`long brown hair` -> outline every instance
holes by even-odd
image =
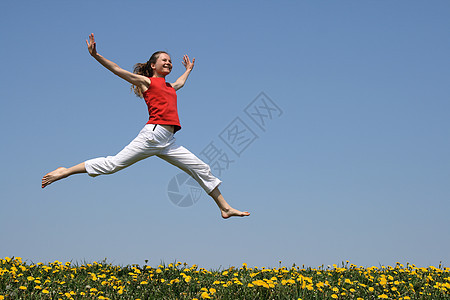
[[[159,57],[160,54],[164,53],[169,55],[167,52],[163,51],[158,51],[154,53],[153,53],[149,60],[147,62],[143,63],[137,63],[135,64],[133,69],[133,73],[144,76],[148,77],[152,77],[153,75],[153,69],[151,68],[151,64],[157,63],[156,62]],[[143,98],[143,94],[142,90],[138,87],[134,85],[132,85],[132,89],[137,97]]]

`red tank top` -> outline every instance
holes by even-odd
[[[148,107],[149,117],[147,124],[174,125],[174,132],[175,132],[181,129],[177,109],[177,97],[175,89],[171,85],[170,83],[167,83],[163,77],[150,77],[151,83],[147,91],[146,90],[143,94],[144,99]]]

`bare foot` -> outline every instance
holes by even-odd
[[[63,178],[67,177],[68,176],[64,173],[67,169],[63,167],[60,167],[55,170],[45,175],[42,179],[42,188],[44,188],[50,184]]]
[[[233,208],[231,208],[226,210],[221,210],[221,212],[222,218],[226,219],[230,217],[235,216],[242,217],[251,215],[250,214],[250,213],[246,211],[243,212],[235,209]]]

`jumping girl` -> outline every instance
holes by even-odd
[[[232,216],[250,216],[249,212],[236,210],[227,203],[218,188],[221,181],[212,175],[210,167],[185,148],[176,144],[174,134],[181,129],[177,109],[177,98],[176,91],[183,87],[194,66],[195,58],[191,61],[186,54],[182,62],[187,70],[173,83],[167,83],[164,78],[172,71],[172,62],[170,56],[165,51],[159,51],[153,54],[148,62],[136,64],[132,73],[121,68],[116,64],[100,55],[96,50],[96,45],[93,33],[86,42],[90,55],[106,68],[116,75],[132,84],[133,89],[136,95],[144,99],[148,107],[149,120],[134,140],[116,155],[91,159],[69,168],[60,167],[44,176],[42,180],[42,189],[54,182],[74,174],[85,173],[93,177],[105,174],[112,174],[145,158],[155,155],[178,167],[194,178],[200,185],[214,200],[220,209],[222,217],[226,219]]]

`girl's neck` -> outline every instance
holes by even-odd
[[[152,77],[161,78],[165,78],[166,76],[167,75],[160,74],[156,72],[155,71]]]

